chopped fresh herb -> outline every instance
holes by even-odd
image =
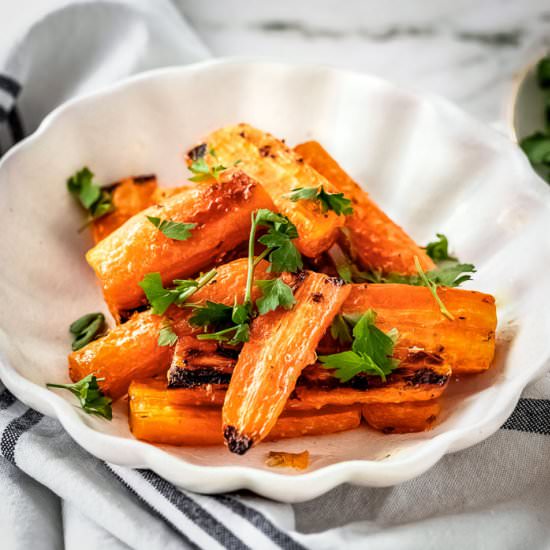
[[[212,269],[195,280],[185,280],[177,279],[173,281],[175,288],[168,289],[163,286],[162,280],[160,273],[156,272],[147,274],[138,285],[143,289],[147,299],[151,306],[154,314],[162,315],[171,304],[181,305],[198,290],[210,282],[217,274],[216,270]]]
[[[64,389],[68,390],[78,398],[82,408],[86,413],[103,417],[109,420],[112,420],[112,409],[111,405],[112,401],[110,398],[105,396],[99,387],[98,382],[104,379],[97,379],[95,375],[91,374],[75,383],[71,384],[46,384],[47,387]]]
[[[191,230],[195,228],[198,224],[194,223],[182,223],[169,220],[162,220],[157,217],[147,216],[147,219],[167,237],[176,240],[183,241],[188,239],[191,235]]]
[[[539,61],[537,68],[537,78],[540,88],[545,89],[550,89],[550,56],[547,56]]]
[[[204,340],[213,340],[226,341],[232,344],[242,343],[248,341],[249,337],[249,324],[251,317],[251,307],[246,304],[236,304],[232,307],[223,304],[207,301],[204,306],[198,306],[194,308],[193,314],[189,321],[193,326],[201,326],[207,328],[214,328],[216,332],[200,334],[196,338]]]
[[[309,200],[319,202],[323,213],[331,210],[338,214],[350,215],[353,211],[351,200],[347,199],[343,193],[332,193],[325,191],[323,186],[318,187],[304,188],[294,188],[287,196],[291,201],[296,202],[300,200]]]
[[[204,153],[203,155],[194,159],[189,168],[194,175],[194,176],[188,179],[193,182],[204,182],[213,179],[218,180],[221,172],[227,169],[227,167],[221,164],[217,164],[210,167],[205,158]],[[217,157],[214,150],[210,149],[209,154],[217,161]]]
[[[450,313],[442,301],[437,292],[437,288],[440,284],[429,278],[427,276],[423,271],[417,256],[415,256],[414,261],[420,278],[425,286],[429,289],[437,303],[439,307],[442,314],[450,320],[454,320],[454,316]]]
[[[258,226],[263,226],[268,227],[268,231],[257,240],[264,245],[268,248],[261,257],[269,256],[270,266],[269,271],[280,273],[286,271],[294,273],[300,270],[303,266],[302,258],[291,239],[298,238],[298,233],[296,227],[284,216],[275,213],[267,209],[259,209],[252,218],[252,224],[249,243],[249,260],[251,256],[250,251],[250,245],[252,248],[252,257],[256,231]]]
[[[166,346],[171,346],[177,343],[178,337],[174,332],[171,325],[166,321],[161,327],[158,338],[157,345],[162,347]]]
[[[372,280],[371,274],[368,272],[361,271],[357,265],[350,259],[338,244],[334,244],[326,253],[332,262],[339,276],[345,283],[378,282]]]
[[[262,291],[263,296],[256,301],[256,305],[260,314],[262,315],[270,311],[277,309],[279,306],[288,309],[292,308],[296,301],[293,295],[292,289],[280,279],[274,279],[270,280],[258,280],[254,282]]]
[[[350,344],[353,340],[352,335],[348,324],[345,319],[342,315],[338,314],[334,319],[331,325],[330,329],[330,333],[333,339],[338,341],[342,344]]]
[[[399,335],[395,329],[386,334],[375,326],[376,312],[368,309],[358,320],[353,329],[353,338],[352,349],[344,352],[318,357],[326,369],[334,369],[333,375],[342,382],[346,382],[358,374],[363,373],[380,376],[384,382],[387,376],[399,365],[398,361],[392,357],[394,347]]]
[[[449,255],[448,248],[448,240],[446,236],[440,233],[436,233],[437,240],[429,243],[425,247],[427,255],[433,260],[437,263],[444,261],[459,261],[454,257]]]
[[[72,323],[69,328],[70,333],[73,335],[72,350],[75,351],[83,347],[100,336],[105,328],[105,316],[101,313],[90,313],[81,317]]]
[[[67,186],[70,193],[78,199],[83,208],[88,211],[91,220],[95,220],[112,211],[114,208],[112,201],[111,193],[103,189],[93,181],[94,175],[86,166],[67,180]]]

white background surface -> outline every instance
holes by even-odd
[[[404,85],[443,95],[481,120],[490,123],[503,117],[514,73],[526,63],[545,45],[550,46],[550,2],[546,0],[402,0],[277,0],[272,2],[244,0],[176,0],[182,11],[214,55],[263,55],[333,65],[372,73]]]

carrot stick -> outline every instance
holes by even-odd
[[[437,400],[423,401],[408,403],[369,404],[362,407],[363,417],[370,426],[387,434],[394,433],[408,433],[425,431],[433,428],[441,411],[441,406]]]
[[[129,417],[130,429],[136,438],[154,443],[177,445],[217,445],[223,443],[222,416],[220,407],[197,407],[178,401],[177,393],[181,390],[164,390],[160,382],[152,382],[133,382],[129,389]],[[352,429],[360,426],[361,410],[357,405],[352,407],[328,407],[320,411],[304,411],[286,412],[281,414],[265,439],[274,440],[311,435],[323,435]]]
[[[171,284],[173,279],[191,276],[210,263],[214,257],[222,252],[231,250],[248,238],[251,222],[251,213],[260,208],[272,208],[272,202],[262,187],[240,171],[227,171],[222,174],[220,182],[191,188],[169,198],[159,205],[151,207],[135,215],[113,233],[100,242],[87,253],[87,260],[96,273],[102,286],[106,302],[115,317],[123,310],[134,308],[144,303],[144,292],[138,284],[146,274],[159,271],[164,284]],[[175,240],[166,236],[149,221],[148,216],[176,222],[196,224],[187,240]]]
[[[351,249],[364,268],[385,273],[415,274],[414,256],[418,257],[423,270],[428,271],[436,267],[433,262],[422,249],[371,200],[366,192],[348,175],[317,141],[309,141],[299,145],[294,149],[305,161],[334,185],[341,192],[353,202],[353,214],[346,217],[346,227]]]
[[[224,433],[230,450],[242,455],[252,445],[263,439],[270,431],[282,411],[289,396],[295,387],[298,377],[305,366],[314,362],[316,357],[315,350],[319,341],[349,293],[349,285],[341,286],[341,281],[314,272],[304,272],[293,280],[298,287],[295,293],[296,305],[290,310],[278,309],[255,319],[252,325],[250,339],[243,347],[230,382],[223,409]]]
[[[337,235],[337,228],[344,226],[344,216],[338,215],[333,211],[323,212],[318,203],[311,201],[302,201],[292,202],[286,195],[296,188],[313,187],[322,187],[329,192],[336,192],[331,182],[315,171],[281,141],[268,134],[246,124],[222,128],[209,135],[206,139],[208,150],[215,150],[215,158],[207,154],[207,162],[232,166],[235,162],[239,162],[238,166],[253,178],[260,182],[270,195],[278,210],[290,219],[297,229],[299,235],[296,244],[301,253],[309,257],[316,257],[331,246]]]

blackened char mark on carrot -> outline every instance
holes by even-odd
[[[168,388],[193,388],[202,386],[208,384],[217,384],[228,385],[232,374],[217,371],[216,369],[206,367],[204,368],[187,369],[183,368],[174,368],[170,369],[168,379]]]
[[[425,385],[425,384],[442,386],[445,385],[449,377],[446,375],[439,374],[431,369],[427,368],[421,368],[416,371],[410,376],[403,377],[408,384],[415,386],[420,385]]]
[[[253,443],[253,440],[247,436],[241,435],[239,434],[234,426],[226,426],[224,430],[224,437],[230,451],[235,454],[242,455],[246,453],[251,447]]]
[[[189,150],[188,154],[188,158],[193,161],[196,161],[204,157],[207,151],[207,143],[203,143]]]

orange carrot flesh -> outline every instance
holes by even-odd
[[[434,263],[421,248],[370,199],[368,195],[338,164],[318,142],[310,141],[299,145],[294,149],[305,161],[334,185],[341,192],[352,201],[354,212],[345,219],[351,247],[363,267],[385,273],[417,274],[413,258],[417,256],[424,272],[435,268]]]
[[[104,393],[116,399],[125,393],[132,379],[140,379],[166,373],[172,356],[172,347],[158,346],[158,337],[161,326],[165,322],[162,317],[147,311],[135,315],[127,322],[112,329],[104,336],[69,354],[69,372],[72,380],[77,381],[90,374],[94,374],[99,378],[104,378],[100,385]],[[193,303],[201,304],[210,301],[233,305],[236,299],[239,303],[244,300],[247,272],[247,259],[240,259],[217,268],[218,274],[213,281],[195,293],[192,298]],[[199,330],[187,323],[192,311],[188,309],[171,306],[165,315],[178,337],[188,335]],[[256,268],[257,278],[266,279],[273,276],[267,272],[268,263],[262,260]],[[258,287],[253,287],[253,300],[260,295]]]
[[[430,401],[422,401],[410,403],[389,404],[375,404],[365,405],[362,407],[363,417],[369,426],[386,434],[397,433],[409,433],[426,431],[433,428],[441,411],[441,406],[437,400]]]
[[[341,310],[345,314],[361,313],[371,308],[377,312],[377,325],[383,332],[397,327],[399,334],[399,338],[394,351],[396,357],[400,359],[406,358],[412,349],[440,356],[452,369],[454,374],[460,374],[480,372],[489,368],[494,357],[495,349],[495,333],[497,322],[495,301],[492,296],[480,292],[451,288],[437,288],[438,295],[454,317],[452,321],[443,316],[428,288],[414,286],[390,284],[355,284]]]
[[[231,379],[223,408],[224,429],[230,450],[242,454],[253,444],[257,443],[270,432],[282,411],[289,396],[294,389],[297,380],[304,367],[314,362],[316,357],[315,351],[319,341],[349,293],[349,285],[341,286],[341,281],[313,272],[304,272],[294,280],[298,286],[295,294],[296,303],[291,310],[278,309],[255,319],[252,324],[250,339],[243,347]]]
[[[129,389],[129,420],[131,431],[137,439],[160,444],[203,446],[222,444],[224,440],[222,426],[222,416],[220,407],[198,407],[179,402],[177,397],[171,397],[181,390],[162,390],[159,382],[133,382]],[[266,439],[274,440],[311,435],[323,435],[353,429],[359,426],[361,421],[361,409],[357,406],[352,407],[328,407],[320,411],[309,411],[285,412],[279,418]]]
[[[316,257],[332,245],[337,235],[337,230],[344,225],[345,217],[332,211],[323,212],[318,202],[306,200],[293,202],[286,195],[296,188],[313,187],[322,187],[329,192],[336,192],[331,182],[302,161],[299,157],[281,141],[266,133],[245,124],[223,128],[212,133],[206,139],[209,150],[215,150],[216,158],[207,157],[211,163],[220,163],[228,167],[239,161],[239,167],[253,178],[260,182],[270,195],[278,210],[290,219],[297,229],[299,235],[296,244],[301,253],[309,257]]]
[[[210,263],[215,256],[226,250],[231,250],[248,238],[251,222],[251,213],[260,208],[272,208],[272,201],[262,187],[240,171],[227,171],[222,174],[220,182],[191,188],[165,200],[162,204],[151,207],[137,214],[90,250],[86,257],[98,277],[103,289],[105,299],[113,315],[117,317],[119,311],[134,308],[144,303],[144,292],[138,284],[148,273],[159,272],[164,284],[171,284],[173,279],[191,276]],[[181,241],[168,238],[146,218],[153,217],[181,223],[196,223],[188,240]]]
[[[92,223],[92,236],[96,244],[110,234],[123,224],[134,215],[154,204],[154,198],[158,188],[157,181],[155,176],[141,176],[143,177],[129,178],[125,179],[113,186],[111,193],[111,199],[114,209],[113,211],[99,218]]]

